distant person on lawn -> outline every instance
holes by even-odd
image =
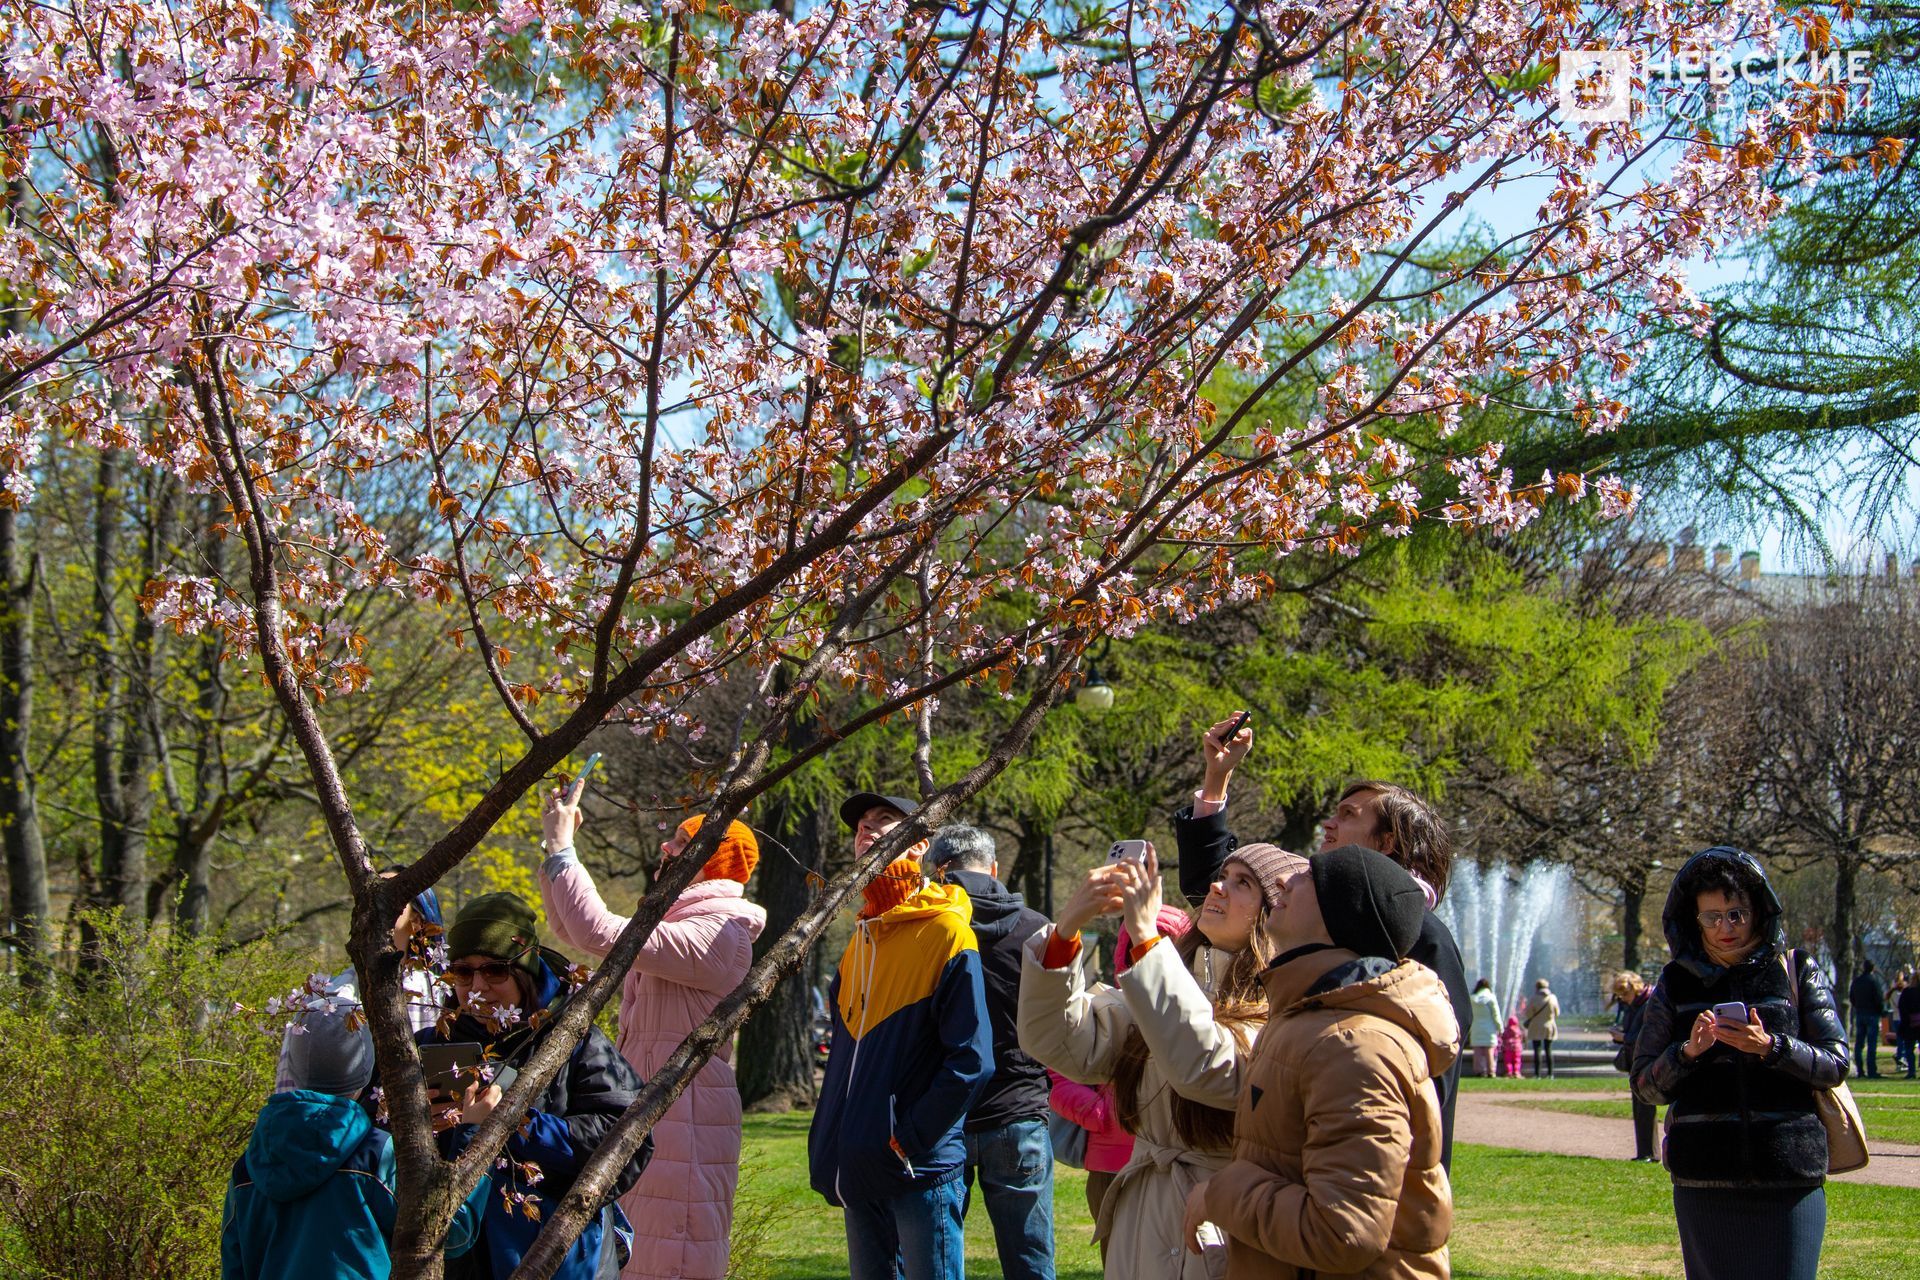
[[[1554,1075],[1553,1048],[1557,1035],[1559,1003],[1546,978],[1536,979],[1534,996],[1523,1019],[1523,1026],[1532,1045],[1533,1073],[1535,1078],[1543,1077],[1542,1064],[1544,1050],[1544,1076],[1550,1078]]]
[[[993,1038],[970,900],[960,887],[922,879],[922,843],[895,858],[866,886],[857,922],[829,986],[832,1037],[825,1077],[809,1131],[809,1169],[812,1188],[844,1212],[850,1280],[965,1280],[963,1213],[967,1148],[961,1124],[993,1072]],[[842,803],[841,818],[854,832],[856,859],[917,808],[912,800],[861,792]]]
[[[1489,979],[1480,978],[1471,994],[1472,1016],[1470,1035],[1475,1075],[1483,1078],[1495,1075],[1495,1055],[1501,1031],[1497,998],[1494,994]]]
[[[1409,871],[1422,889],[1425,908],[1420,933],[1407,957],[1434,970],[1446,989],[1458,1026],[1467,1027],[1472,1023],[1472,1005],[1462,957],[1454,937],[1434,910],[1446,891],[1453,857],[1452,838],[1430,803],[1408,789],[1383,781],[1361,780],[1346,785],[1322,827],[1322,851],[1350,844],[1379,850]],[[1254,732],[1249,724],[1228,737],[1232,719],[1214,724],[1202,737],[1203,784],[1191,801],[1172,816],[1179,854],[1181,891],[1190,903],[1198,903],[1239,840],[1226,826],[1225,811],[1232,774],[1251,748]],[[1461,1064],[1457,1057],[1435,1086],[1440,1097],[1443,1127],[1442,1163],[1450,1167],[1455,1105]]]
[[[1920,976],[1909,970],[1906,983],[1895,1004],[1899,1044],[1904,1054],[1906,1078],[1913,1079],[1916,1075],[1916,1052],[1920,1052]]]
[[[1849,1000],[1854,1026],[1854,1049],[1855,1075],[1865,1078],[1879,1077],[1877,1057],[1886,998],[1872,960],[1863,960],[1859,971],[1849,986]]]
[[[1638,972],[1623,969],[1615,977],[1611,986],[1611,998],[1616,1007],[1616,1021],[1611,1033],[1616,1047],[1616,1069],[1631,1073],[1633,1045],[1640,1031],[1651,990]],[[1634,1161],[1657,1162],[1653,1133],[1657,1109],[1635,1096],[1632,1101],[1632,1116],[1635,1144]]]
[[[1375,850],[1346,846],[1319,854],[1289,878],[1263,926],[1275,957],[1263,974],[1270,1014],[1243,1069],[1231,1162],[1191,1193],[1184,1218],[1188,1248],[1200,1251],[1202,1224],[1212,1223],[1227,1234],[1227,1280],[1294,1280],[1304,1274],[1390,1280],[1447,1280],[1453,1202],[1447,1173],[1440,1163],[1441,1128],[1435,1081],[1457,1058],[1461,1033],[1445,989],[1430,968],[1403,959],[1419,934],[1425,898],[1412,875]]]

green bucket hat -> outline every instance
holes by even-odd
[[[462,906],[446,933],[447,955],[452,960],[475,954],[490,956],[513,963],[537,981],[540,975],[539,939],[534,909],[524,900],[511,892],[495,892],[476,897]]]

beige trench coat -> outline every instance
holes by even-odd
[[[1188,1192],[1226,1164],[1231,1152],[1186,1150],[1173,1129],[1170,1090],[1206,1105],[1232,1111],[1240,1090],[1242,1056],[1231,1032],[1213,1022],[1211,1001],[1198,976],[1183,966],[1171,940],[1157,944],[1119,979],[1119,987],[1087,986],[1080,964],[1050,971],[1040,963],[1053,927],[1047,925],[1028,941],[1023,959],[1018,1011],[1019,1043],[1030,1056],[1068,1078],[1091,1086],[1109,1082],[1130,1028],[1138,1026],[1150,1052],[1140,1087],[1143,1104],[1133,1155],[1105,1194],[1094,1237],[1106,1241],[1106,1280],[1218,1280],[1225,1275],[1225,1247],[1210,1248],[1198,1256],[1185,1250],[1181,1231]],[[1193,959],[1198,973],[1225,966],[1227,954],[1203,949]]]

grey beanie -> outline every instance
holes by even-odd
[[[287,1075],[294,1088],[343,1096],[356,1096],[370,1083],[374,1072],[373,1040],[359,1002],[350,990],[330,992],[315,998],[313,1006],[299,1016],[289,1033],[284,1051]]]

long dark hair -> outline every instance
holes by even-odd
[[[1247,943],[1217,975],[1212,997],[1214,1021],[1232,1034],[1238,1055],[1248,1053],[1253,1035],[1268,1014],[1267,1002],[1260,976],[1272,958],[1272,948],[1257,920]],[[1222,1152],[1232,1146],[1234,1111],[1210,1107],[1172,1090],[1169,1100],[1175,1135],[1191,1149]],[[1151,1098],[1141,1098],[1140,1088],[1149,1054],[1144,1038],[1136,1026],[1129,1029],[1113,1073],[1112,1081],[1119,1120],[1128,1133],[1138,1134],[1142,1112]],[[1183,965],[1190,967],[1194,955],[1210,944],[1196,925],[1173,944]]]

